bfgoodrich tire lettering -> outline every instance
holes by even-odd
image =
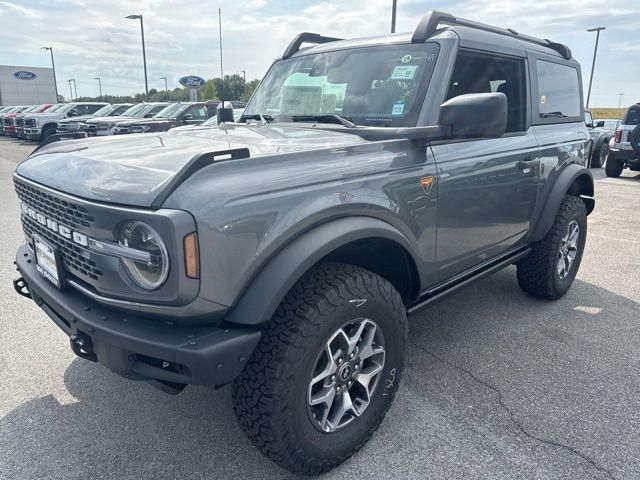
[[[544,238],[533,244],[531,253],[517,264],[517,276],[520,287],[526,292],[535,297],[551,300],[557,299],[563,296],[571,286],[579,268],[585,245],[587,229],[587,217],[584,203],[579,197],[565,196],[557,213],[554,222]],[[576,250],[571,263],[566,272],[559,273],[558,268],[559,256],[574,225],[578,225],[576,244]]]
[[[390,283],[369,271],[343,264],[320,264],[308,272],[291,290],[278,308],[272,319],[264,325],[262,339],[243,372],[233,384],[232,391],[235,413],[242,428],[255,445],[269,458],[285,468],[297,473],[314,474],[329,470],[345,460],[359,449],[370,437],[380,424],[391,404],[403,371],[407,332],[406,312],[400,296]],[[368,407],[345,426],[329,433],[321,431],[313,422],[308,409],[309,382],[319,354],[333,334],[347,323],[361,318],[371,319],[384,336],[384,366]]]

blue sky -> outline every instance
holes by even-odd
[[[50,66],[48,52],[39,51],[40,46],[54,46],[60,92],[68,94],[67,78],[76,78],[79,95],[97,95],[97,82],[92,78],[101,76],[104,92],[122,94],[143,91],[144,85],[138,21],[125,20],[126,14],[144,14],[150,88],[163,88],[161,77],[168,76],[170,86],[177,87],[177,79],[184,74],[195,74],[207,77],[219,76],[218,26],[217,9],[222,7],[225,74],[246,70],[248,79],[261,77],[275,57],[279,55],[293,36],[301,31],[310,31],[346,38],[386,33],[389,29],[391,0],[277,0],[51,0],[0,0],[0,64],[27,66]],[[596,34],[585,32],[588,27],[603,26],[592,92],[591,106],[618,106],[619,93],[624,93],[622,105],[640,101],[640,43],[637,39],[637,20],[640,16],[640,2],[632,0],[617,5],[605,0],[399,0],[397,31],[412,31],[425,11],[434,9],[568,44],[582,66],[586,92]]]

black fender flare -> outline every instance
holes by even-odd
[[[555,181],[546,199],[546,201],[535,223],[530,239],[532,241],[537,241],[543,238],[551,227],[564,197],[570,190],[572,185],[578,180],[578,189],[576,193],[584,202],[586,207],[587,215],[591,213],[595,207],[594,190],[594,183],[591,171],[582,165],[575,163],[564,168]]]
[[[407,251],[415,266],[419,265],[414,255],[414,249],[407,237],[389,223],[372,217],[349,217],[329,221],[313,228],[299,236],[277,252],[255,276],[224,320],[231,323],[245,325],[256,325],[269,320],[284,297],[294,285],[313,265],[338,248],[354,241],[369,238],[384,238],[398,243]]]

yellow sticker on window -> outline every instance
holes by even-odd
[[[540,104],[544,105],[546,104],[546,100],[547,100],[545,95],[541,95],[540,98]]]

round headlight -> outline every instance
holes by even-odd
[[[169,267],[169,260],[166,248],[160,236],[149,226],[141,222],[135,221],[130,221],[124,225],[120,232],[119,238],[119,242],[121,246],[148,253],[149,257],[148,261],[135,260],[131,258],[123,258],[121,259],[127,271],[135,282],[141,287],[147,290],[154,290],[161,286],[165,281],[168,275]]]

